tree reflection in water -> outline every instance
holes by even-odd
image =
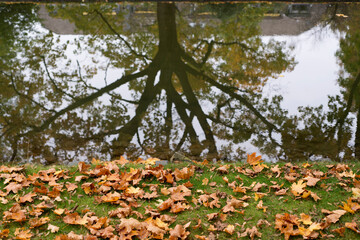
[[[328,114],[337,115],[339,111],[323,114],[320,109],[304,109],[301,117],[290,116],[280,107],[281,97],[265,100],[261,95],[262,88],[268,79],[294,67],[295,63],[289,48],[283,43],[272,40],[266,43],[260,40],[258,25],[265,12],[270,10],[268,6],[244,4],[228,5],[204,5],[199,7],[215,15],[199,23],[186,17],[184,13],[195,9],[178,8],[172,3],[149,4],[148,8],[156,13],[156,25],[145,16],[130,27],[126,26],[129,10],[111,16],[113,5],[56,5],[48,6],[49,11],[57,17],[71,20],[79,30],[89,35],[75,39],[71,49],[67,43],[58,42],[59,36],[38,29],[35,7],[23,6],[31,12],[33,19],[17,25],[7,52],[13,52],[18,57],[1,57],[1,101],[0,105],[1,151],[3,160],[30,159],[42,159],[51,162],[75,159],[79,156],[115,158],[125,153],[130,159],[145,154],[167,160],[175,151],[182,151],[192,158],[197,159],[203,157],[210,159],[239,156],[244,153],[235,144],[251,140],[265,153],[272,157],[298,160],[314,154],[332,157],[345,149],[334,149],[332,142],[336,143],[333,123]],[[109,68],[125,69],[123,76],[108,84],[106,77],[103,85],[92,82],[100,70],[107,72]],[[76,54],[89,53],[94,57],[88,67],[75,59],[67,59],[67,50]],[[304,129],[300,129],[300,121],[309,125]],[[27,34],[32,31],[38,31],[37,35]],[[107,59],[106,63],[99,62],[99,59]],[[131,92],[132,99],[125,98]],[[225,141],[225,146],[216,143]]]

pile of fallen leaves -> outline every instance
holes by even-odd
[[[254,154],[248,155],[247,164],[237,164],[211,165],[206,162],[190,164],[187,167],[168,169],[161,165],[157,166],[155,158],[130,162],[124,158],[109,162],[103,162],[94,159],[90,165],[80,161],[76,169],[66,168],[60,169],[52,168],[40,170],[31,174],[26,174],[29,167],[0,166],[0,206],[0,239],[54,239],[59,240],[74,239],[171,239],[227,239],[243,237],[253,239],[272,239],[281,234],[286,239],[300,237],[306,239],[329,238],[340,238],[350,231],[350,234],[360,234],[358,225],[360,208],[360,177],[346,164],[326,164],[326,171],[322,171],[307,163],[299,165],[289,163],[272,165],[263,163],[261,157]],[[301,204],[314,204],[314,208],[321,203],[326,203],[326,195],[322,196],[318,193],[330,194],[333,190],[339,199],[347,199],[339,204],[328,204],[330,210],[323,208],[318,211],[302,212]],[[288,203],[295,203],[300,209],[288,209],[279,207]],[[143,164],[143,167],[128,167],[129,164]],[[343,193],[335,192],[334,187],[339,187]],[[85,199],[91,199],[91,204],[84,204]],[[253,215],[261,216],[254,223]],[[270,229],[275,232],[272,236],[268,234]],[[105,207],[109,207],[107,211],[100,211]],[[341,218],[352,219],[341,222]],[[60,206],[72,206],[67,208]]]

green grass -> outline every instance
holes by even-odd
[[[300,217],[301,212],[310,215],[313,222],[321,222],[325,215],[321,211],[322,209],[333,210],[341,209],[340,205],[353,195],[350,190],[339,185],[345,183],[351,190],[355,180],[359,180],[360,176],[353,178],[337,178],[332,174],[328,174],[326,179],[322,179],[313,187],[305,187],[316,194],[322,199],[316,202],[310,197],[303,199],[296,198],[291,192],[291,183],[284,178],[284,174],[290,169],[283,163],[278,163],[283,172],[277,179],[270,169],[265,169],[261,172],[253,176],[248,176],[237,171],[236,167],[251,168],[249,164],[230,164],[229,174],[222,174],[215,170],[222,164],[197,167],[194,175],[187,179],[180,180],[173,184],[165,183],[154,177],[143,177],[135,187],[139,187],[146,192],[150,192],[149,184],[157,184],[158,197],[152,200],[134,199],[140,207],[132,209],[137,211],[143,215],[143,220],[134,214],[128,217],[136,218],[141,222],[150,217],[150,215],[145,214],[145,207],[150,206],[156,210],[159,199],[165,201],[170,197],[160,193],[161,188],[168,188],[181,185],[189,181],[193,184],[191,191],[192,195],[185,197],[187,204],[190,205],[190,209],[175,214],[166,210],[159,213],[177,217],[176,221],[168,227],[173,228],[178,224],[184,225],[189,221],[193,222],[187,230],[190,231],[189,239],[195,239],[195,235],[210,236],[209,228],[210,224],[217,226],[221,223],[225,225],[230,224],[235,225],[235,233],[231,235],[223,231],[213,231],[217,239],[237,239],[239,234],[243,233],[246,228],[251,228],[257,224],[260,219],[267,220],[272,226],[257,227],[262,234],[262,239],[284,239],[284,235],[275,229],[275,215],[287,213],[296,215]],[[81,187],[84,182],[93,182],[97,189],[101,186],[101,181],[94,176],[80,182],[75,182],[75,177],[86,173],[80,173],[77,166],[70,167],[62,166],[41,166],[28,164],[19,174],[26,176],[36,174],[40,171],[54,168],[58,170],[66,170],[70,178],[57,180],[59,184],[68,182],[75,183],[79,186],[74,192],[67,192],[65,186],[60,196],[61,202],[38,193],[33,202],[21,204],[22,209],[27,211],[27,220],[20,223],[4,220],[4,212],[9,210],[18,201],[21,196],[34,191],[35,186],[31,185],[22,189],[17,194],[11,193],[4,197],[9,203],[0,205],[0,230],[9,229],[9,239],[17,237],[13,234],[17,228],[30,229],[29,219],[33,218],[28,213],[34,206],[47,199],[56,205],[54,209],[46,209],[40,217],[48,217],[52,220],[48,223],[60,227],[59,232],[51,233],[47,228],[47,224],[31,229],[32,239],[54,239],[59,235],[68,233],[72,231],[78,234],[85,235],[89,234],[88,228],[81,225],[69,225],[62,220],[65,215],[59,216],[52,212],[56,208],[69,209],[83,217],[87,208],[98,217],[109,217],[108,212],[121,206],[115,204],[95,201],[95,196],[103,196],[102,192],[91,195],[87,195]],[[250,205],[246,207],[236,209],[244,213],[235,212],[227,214],[226,220],[222,222],[218,219],[208,221],[206,214],[215,213],[221,213],[221,209],[226,205],[226,201],[232,196],[239,199],[246,195],[252,198],[245,201]],[[266,212],[256,207],[259,202],[254,199],[255,193],[249,188],[246,193],[235,193],[224,180],[225,176],[230,183],[236,180],[237,186],[249,187],[254,183],[265,183],[268,187],[263,187],[258,191],[265,194],[261,199],[267,208]],[[204,193],[209,194],[219,192],[226,198],[219,198],[221,208],[212,208],[206,207],[199,203],[195,205],[192,201]],[[321,231],[323,234],[334,235],[333,239],[341,239],[340,235],[330,231],[336,228],[343,227],[345,223],[354,221],[360,224],[359,211],[354,214],[348,213],[341,217],[340,221]],[[297,181],[303,178],[306,173],[318,170],[327,173],[328,169],[325,165],[337,163],[325,162],[318,162],[305,169],[301,163],[295,171],[299,174]],[[285,196],[276,196],[273,191],[268,188],[276,182],[284,188],[289,188]],[[172,163],[164,167],[171,174],[176,168],[181,169],[190,165],[186,163],[176,164]],[[128,164],[120,167],[120,172],[128,172],[133,168],[145,169],[144,165]],[[343,239],[358,239],[360,235],[350,229],[346,229]],[[5,187],[8,185],[4,183],[8,175],[0,172],[0,190],[6,192]],[[359,175],[360,163],[356,162],[347,164],[355,174]],[[115,217],[110,219],[109,225],[115,226],[119,224],[121,220]],[[202,185],[204,178],[209,179],[209,183],[216,182],[216,186]],[[47,182],[38,178],[37,182],[43,182],[48,189],[52,189]],[[199,218],[201,222],[200,227],[193,229]],[[302,236],[297,236],[290,239],[302,239]],[[123,194],[123,190],[118,190],[119,194]],[[164,237],[169,238],[169,231]],[[270,168],[276,165],[267,164]],[[97,167],[92,164],[91,169]],[[127,199],[123,201],[128,203]],[[326,187],[327,191],[322,187]]]

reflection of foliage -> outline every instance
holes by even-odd
[[[80,31],[91,35],[75,38],[75,56],[85,53],[93,57],[90,65],[86,66],[73,59],[68,59],[64,52],[69,44],[54,44],[60,39],[51,33],[42,33],[28,40],[28,44],[15,69],[4,71],[2,77],[7,78],[13,95],[3,98],[13,102],[7,108],[3,107],[3,131],[13,149],[13,158],[18,154],[25,157],[27,151],[34,155],[45,155],[46,160],[68,159],[101,146],[104,152],[116,156],[126,153],[134,158],[142,152],[135,149],[131,139],[135,137],[145,153],[165,158],[173,151],[177,151],[186,146],[192,156],[197,157],[207,148],[208,158],[219,158],[215,138],[229,139],[235,143],[247,141],[255,134],[266,134],[271,138],[272,132],[279,131],[283,120],[267,119],[269,108],[265,108],[258,98],[261,87],[269,77],[275,77],[283,71],[292,68],[294,63],[282,43],[272,41],[265,43],[259,38],[257,25],[266,9],[245,4],[226,19],[208,19],[208,25],[196,21],[194,25],[182,13],[175,22],[175,4],[157,3],[157,26],[150,25],[138,34],[124,29],[123,20],[128,12],[121,12],[116,15],[108,14],[116,5],[80,5],[50,6],[51,14],[73,21]],[[123,69],[126,74],[116,80],[99,88],[89,84],[101,68],[106,71],[109,67]],[[115,91],[126,84],[134,99],[123,99],[120,91]],[[98,98],[105,95],[110,101],[107,105]],[[107,63],[98,62],[98,56],[108,59]],[[202,134],[193,126],[194,121],[199,124]],[[128,109],[134,109],[133,114],[126,113]],[[208,105],[210,110],[205,110],[204,104]],[[58,69],[60,64],[67,68]]]

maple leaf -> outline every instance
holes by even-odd
[[[162,202],[158,207],[159,210],[161,211],[165,210],[169,208],[173,205],[174,201],[174,200],[170,198],[168,199],[167,200]]]
[[[244,233],[241,234],[240,237],[244,237],[249,236],[251,240],[253,240],[255,237],[256,236],[260,238],[261,238],[262,235],[254,225],[252,228],[247,228]]]
[[[350,229],[354,231],[359,234],[360,234],[360,230],[359,230],[356,222],[354,221],[352,222],[347,222],[345,223],[345,227]]]
[[[73,183],[67,182],[65,186],[66,186],[68,192],[74,191],[74,190],[78,188],[78,185]]]
[[[318,181],[320,181],[320,179],[309,176],[308,176],[303,179],[307,181],[306,185],[307,183],[307,186],[315,186]]]
[[[331,230],[331,232],[336,232],[337,233],[342,237],[343,237],[346,229],[345,227],[341,227],[336,229]]]
[[[10,230],[8,229],[4,229],[0,231],[0,239],[3,239],[8,237]]]
[[[7,190],[7,194],[9,194],[11,192],[16,193],[24,187],[20,184],[13,182],[10,183],[3,189]]]
[[[294,236],[299,235],[299,231],[298,229],[294,229],[294,227],[298,228],[299,224],[298,217],[295,215],[291,215],[287,213],[283,214],[276,214],[275,227],[275,229],[281,230],[279,231],[284,234],[285,238],[285,240],[287,240],[291,237],[289,236]]]
[[[188,167],[186,167],[180,170],[176,168],[174,171],[174,174],[176,181],[189,179],[189,178],[193,176],[195,171],[195,166]]]
[[[341,202],[343,203],[343,206],[338,206],[341,208],[353,214],[358,210],[360,209],[360,205],[357,203],[352,201],[352,198],[348,198],[346,204],[345,202]]]
[[[14,234],[16,237],[16,239],[23,240],[30,240],[33,235],[30,230],[25,230],[20,228],[16,228],[16,229],[14,233]]]
[[[104,196],[101,197],[101,200],[104,202],[115,202],[119,200],[121,196],[118,192],[113,192],[115,193],[109,193]]]
[[[88,221],[86,217],[82,218],[81,218],[77,212],[73,213],[68,213],[63,219],[64,222],[68,224],[77,225],[84,225],[88,223]]]
[[[233,234],[235,230],[235,226],[230,224],[223,230],[223,231],[231,235]]]
[[[339,210],[329,211],[325,209],[322,209],[322,213],[328,214],[330,214],[323,219],[324,221],[325,219],[325,226],[327,226],[331,224],[331,223],[335,223],[339,221],[340,217],[344,215],[347,211],[343,210]]]
[[[263,202],[264,201],[260,200],[256,207],[258,209],[263,209],[263,212],[267,212],[266,211],[268,207],[263,206]]]
[[[250,154],[252,155],[247,154],[247,163],[249,163],[251,165],[256,165],[261,163],[263,161],[259,161],[261,160],[261,155],[257,156],[256,155],[255,151],[254,153]]]
[[[288,189],[288,188],[284,189],[281,189],[275,192],[275,195],[279,196],[286,195],[286,193]]]
[[[33,199],[32,198],[38,195],[34,193],[32,193],[31,192],[27,194],[22,197],[20,197],[19,203],[32,202],[33,202]]]
[[[228,174],[229,172],[230,165],[224,165],[222,166],[218,168],[217,167],[217,171],[221,174]]]
[[[312,223],[311,218],[312,217],[303,213],[302,214],[301,212],[299,221],[303,223],[305,225],[311,225]]]
[[[300,196],[305,190],[304,188],[306,187],[306,183],[303,183],[303,180],[299,180],[297,183],[293,183],[291,187],[291,192],[296,196]]]
[[[171,208],[170,212],[174,213],[178,213],[190,208],[190,206],[184,203],[182,203],[178,202],[178,203],[172,205]]]
[[[56,215],[62,215],[64,213],[65,209],[61,209],[60,208],[56,209],[53,211]]]
[[[58,227],[54,225],[48,224],[48,226],[47,230],[50,230],[52,232],[50,233],[55,233],[59,231],[59,227]]]
[[[187,236],[191,233],[188,231],[186,231],[186,229],[191,223],[192,222],[188,222],[188,223],[183,226],[184,225],[177,224],[174,229],[170,230],[170,236],[169,240],[178,240],[179,238],[182,239],[182,240],[187,238]]]
[[[43,225],[49,222],[50,222],[50,218],[48,217],[45,217],[41,218],[33,218],[29,220],[30,228],[35,228]]]

